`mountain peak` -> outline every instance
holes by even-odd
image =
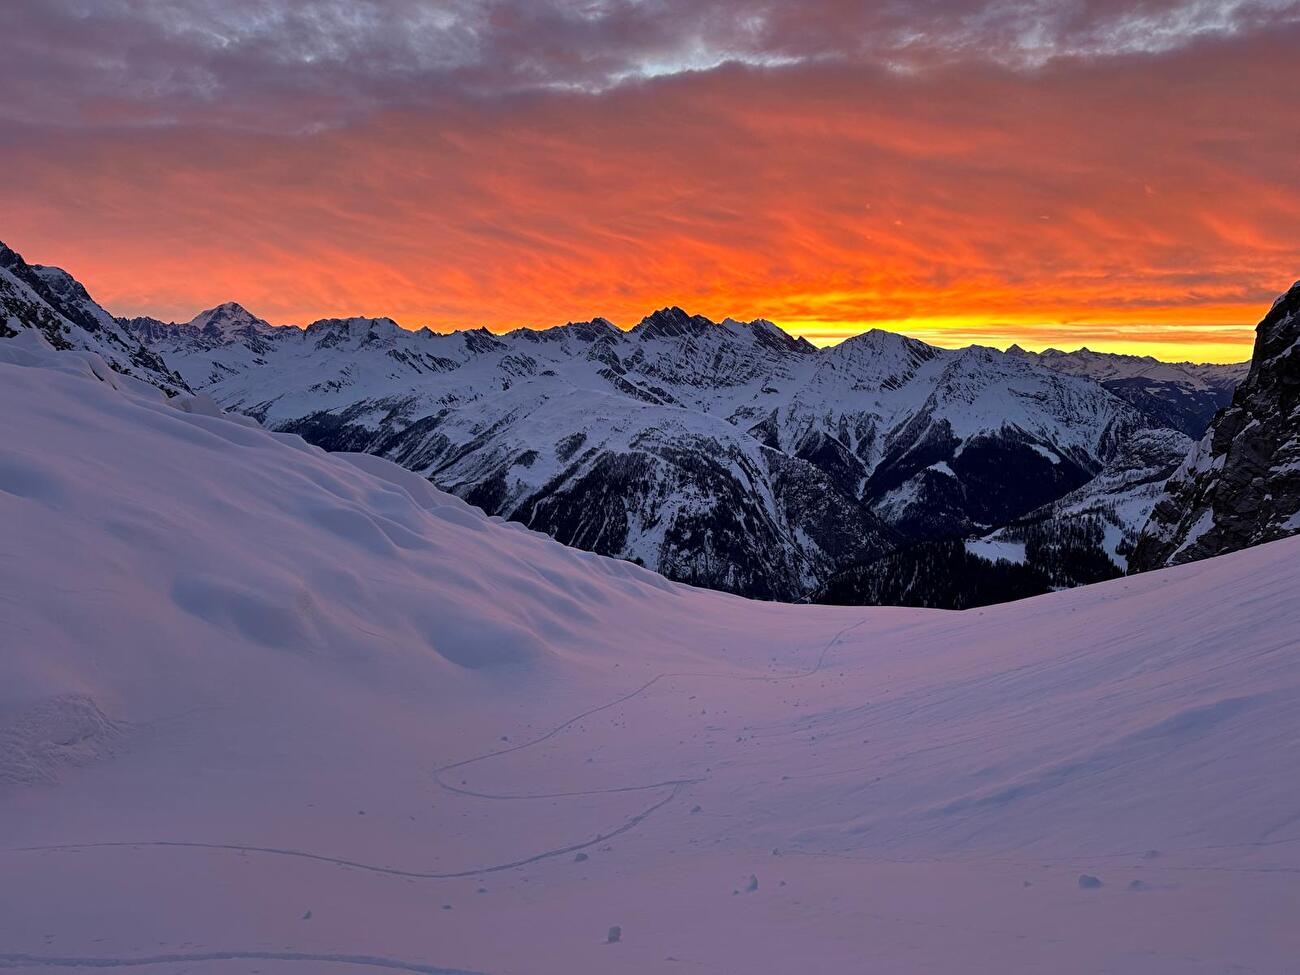
[[[16,251],[0,243],[0,314],[0,337],[16,335],[11,323],[15,323],[19,332],[27,328],[36,329],[50,345],[57,349],[80,349],[98,354],[112,370],[149,382],[169,395],[189,390],[182,379],[169,369],[159,356],[144,347],[136,337],[96,302],[79,281],[62,268],[28,263]]]
[[[676,305],[660,309],[645,317],[630,331],[642,338],[674,338],[698,335],[716,328],[715,323],[703,316],[692,316]]]
[[[460,330],[452,334],[459,336],[465,347],[466,351],[474,355],[500,351],[506,348],[505,344],[494,334],[483,325],[476,328]]]
[[[188,324],[210,334],[227,335],[236,330],[270,328],[269,323],[255,316],[237,302],[229,301],[198,313]]]
[[[308,325],[305,330],[306,337],[320,348],[344,347],[353,349],[372,346],[393,344],[403,330],[395,321],[387,317],[374,318],[359,316],[354,317],[321,319]]]
[[[1257,327],[1255,348],[1252,360],[1251,373],[1255,373],[1263,363],[1291,350],[1300,342],[1300,281],[1298,281],[1276,299]]]
[[[755,345],[779,354],[795,353],[801,355],[816,351],[814,346],[802,339],[797,338],[767,319],[757,318],[747,322],[728,317],[720,324],[732,333],[752,339]]]
[[[879,354],[889,351],[898,351],[926,344],[899,333],[879,328],[873,328],[849,337],[839,344],[838,348],[857,350],[867,350]]]
[[[1274,300],[1271,310],[1282,304],[1287,302],[1300,296],[1300,279],[1293,283],[1289,289],[1281,294]],[[0,243],[0,252],[4,249],[3,243]]]
[[[569,337],[583,343],[592,343],[601,339],[617,339],[622,333],[612,322],[602,317],[597,317],[587,321],[570,321],[562,325],[541,329],[521,329],[511,334],[518,335],[531,342],[559,341]]]

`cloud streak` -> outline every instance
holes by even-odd
[[[39,123],[142,125],[198,121],[232,127],[309,130],[347,122],[385,108],[429,105],[451,92],[488,97],[538,90],[600,91],[638,80],[737,63],[764,66],[833,62],[914,71],[957,62],[1031,69],[1062,59],[1147,54],[1286,28],[1300,22],[1298,0],[927,0],[924,4],[852,0],[733,0],[721,4],[691,0],[77,0],[12,0],[7,15],[6,57],[0,60],[0,82],[21,97],[7,99],[0,110],[11,119]]]
[[[713,315],[764,316],[823,340],[883,322],[936,340],[1081,344],[1232,359],[1248,353],[1248,324],[1300,271],[1300,166],[1292,94],[1300,88],[1296,3],[783,3],[687,4],[671,0],[571,3],[155,3],[53,1],[18,5],[13,57],[1,58],[0,163],[6,175],[4,236],[34,259],[67,264],[115,311],[187,318],[204,305],[234,297],[277,322],[347,312],[390,314],[409,325],[513,327],[604,314],[626,324],[670,301]]]

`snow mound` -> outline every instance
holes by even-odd
[[[91,698],[69,694],[50,697],[22,707],[10,707],[0,711],[0,789],[9,786],[57,783],[61,768],[89,765],[111,756],[126,731],[119,724],[107,718]]]

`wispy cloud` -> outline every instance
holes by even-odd
[[[9,0],[0,77],[8,93],[0,112],[30,122],[76,124],[171,124],[202,119],[206,124],[313,130],[385,108],[428,104],[453,93],[491,97],[535,90],[603,90],[642,79],[709,69],[728,63],[768,66],[831,61],[915,71],[960,61],[1032,69],[1062,58],[1101,58],[1172,51],[1203,42],[1281,28],[1300,20],[1299,0],[931,0],[924,2],[838,0],[468,0]]]

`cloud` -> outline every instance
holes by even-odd
[[[454,92],[492,98],[527,91],[567,89],[594,92],[640,80],[736,63],[763,66],[826,62],[914,71],[962,61],[1032,69],[1062,58],[1099,58],[1176,50],[1201,42],[1277,30],[1300,21],[1300,0],[930,0],[923,2],[829,0],[489,0],[9,0],[6,16],[6,57],[0,60],[0,83],[13,95],[0,104],[0,116],[36,124],[145,125],[192,123],[247,129],[307,131],[354,121],[375,111],[429,105]]]
[[[1300,197],[1291,93],[1300,89],[1299,31],[1283,4],[969,4],[749,3],[678,6],[672,0],[568,4],[360,4],[52,2],[20,7],[19,52],[57,49],[61,63],[44,68],[49,91],[10,90],[0,140],[7,206],[0,234],[34,260],[67,265],[114,311],[180,318],[232,297],[277,322],[344,313],[390,314],[409,326],[541,325],[602,314],[627,325],[668,302],[712,315],[764,316],[811,335],[837,336],[882,322],[937,338],[1155,342],[1229,358],[1273,295],[1300,274]],[[1132,23],[1169,25],[1136,44]],[[1050,60],[1023,56],[1048,46]]]

